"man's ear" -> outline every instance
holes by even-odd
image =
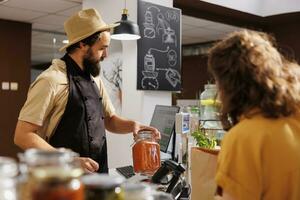
[[[82,42],[79,42],[79,48],[84,51],[87,51],[88,49],[88,45]]]

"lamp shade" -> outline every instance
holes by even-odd
[[[120,25],[115,27],[111,36],[112,39],[119,40],[136,40],[141,38],[139,28],[137,24],[129,20],[128,19],[127,10],[125,9],[124,8],[121,20],[118,22]]]

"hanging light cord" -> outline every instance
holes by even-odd
[[[128,15],[127,5],[126,0],[124,2],[124,6],[122,14],[124,14]]]

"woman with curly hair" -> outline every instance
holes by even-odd
[[[210,50],[208,62],[209,68],[216,81],[222,106],[221,112],[223,119],[228,119],[229,130],[222,142],[221,149],[218,159],[216,182],[218,186],[217,193],[219,199],[250,200],[300,200],[300,114],[299,110],[300,100],[300,68],[297,63],[289,61],[282,56],[275,47],[273,39],[265,33],[247,30],[242,30],[233,33],[223,40],[219,42]]]

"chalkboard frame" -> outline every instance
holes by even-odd
[[[181,91],[181,51],[182,53],[181,44],[181,10],[177,8],[167,7],[151,3],[143,0],[138,0],[138,21],[141,37],[138,41],[137,76],[137,90],[146,90],[169,91]]]

